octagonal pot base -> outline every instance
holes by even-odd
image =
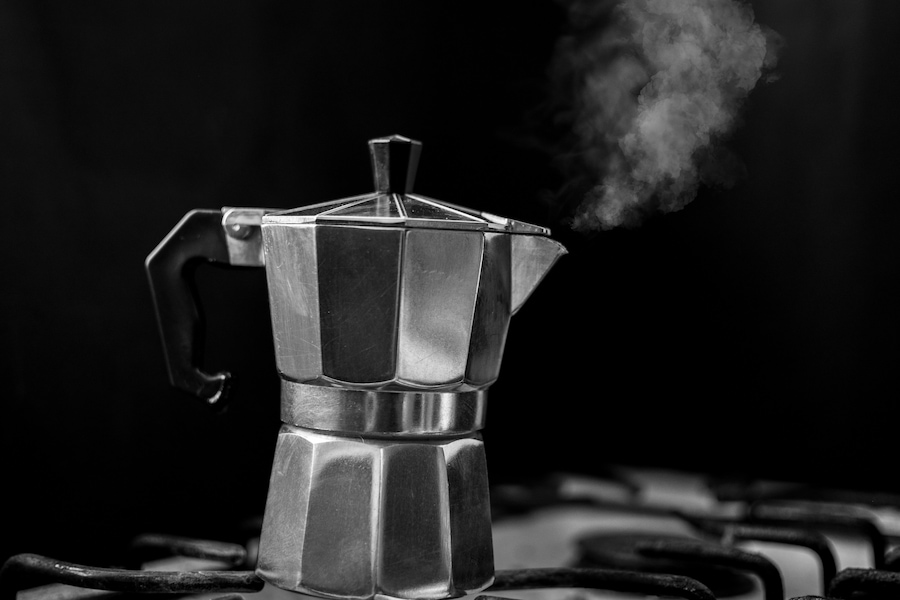
[[[477,592],[492,584],[494,574],[487,472],[482,439],[477,435],[447,439],[370,439],[326,434],[283,424],[277,442],[261,538],[257,572],[262,579],[280,588],[320,597],[366,599],[379,597],[441,599]]]

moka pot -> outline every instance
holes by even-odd
[[[276,363],[281,380],[281,418],[260,542],[257,572],[265,581],[284,589],[327,598],[449,598],[479,591],[490,585],[494,575],[487,469],[480,431],[484,425],[488,388],[498,377],[509,321],[565,249],[544,228],[438,201],[411,192],[422,144],[399,135],[369,141],[375,185],[374,193],[282,211],[253,208],[189,211],[146,260],[172,384],[217,406],[227,395],[230,374],[204,372],[197,359],[201,322],[187,267],[197,260],[266,268]]]

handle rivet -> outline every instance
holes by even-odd
[[[229,237],[240,239],[246,239],[252,234],[252,228],[238,223],[231,223],[226,226],[225,229]]]

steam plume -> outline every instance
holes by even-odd
[[[731,185],[742,166],[722,145],[725,137],[735,128],[742,103],[760,79],[772,79],[779,36],[755,23],[752,8],[741,0],[623,0],[614,6],[575,0],[568,7],[573,32],[561,40],[555,60],[558,83],[563,83],[572,100],[568,119],[572,122],[567,159],[581,163],[577,168],[588,176],[588,185],[571,222],[573,228],[584,231],[638,225],[646,214],[679,210],[695,198],[701,184]]]

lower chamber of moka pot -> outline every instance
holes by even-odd
[[[266,581],[296,598],[297,593],[314,597],[367,599],[371,598],[438,599],[476,593],[492,584],[494,572],[488,480],[483,442],[477,433],[451,437],[426,436],[407,438],[335,434],[283,424],[278,436],[261,537],[257,573]]]

